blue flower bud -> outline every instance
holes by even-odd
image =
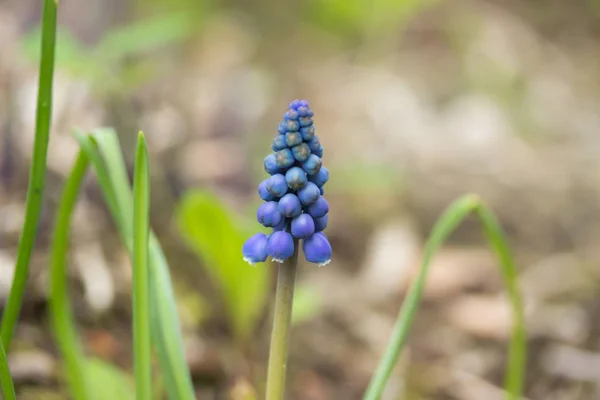
[[[309,176],[308,180],[314,183],[320,188],[322,188],[329,178],[329,174],[327,168],[323,166],[322,166],[319,171],[315,174]]]
[[[291,235],[284,231],[277,231],[269,236],[267,247],[267,254],[271,257],[273,261],[281,263],[286,259],[291,257],[294,253],[294,241]]]
[[[315,231],[315,227],[313,219],[310,215],[306,214],[301,214],[293,219],[291,225],[291,232],[294,237],[298,239],[303,239],[308,237],[312,235]]]
[[[317,151],[321,145],[319,139],[317,135],[314,135],[312,139],[309,141],[307,143],[312,153]]]
[[[300,132],[287,132],[285,136],[285,142],[288,147],[293,147],[302,143],[303,140],[301,135]]]
[[[284,149],[279,151],[274,154],[276,162],[276,167],[279,168],[283,169],[284,168],[288,168],[292,166],[295,160],[292,153],[290,149]]]
[[[279,200],[278,205],[278,211],[285,217],[292,218],[298,216],[302,211],[301,205],[300,201],[296,195],[288,193]]]
[[[306,143],[300,143],[302,144],[293,147],[292,150],[293,155],[296,160],[300,162],[303,162],[307,160],[311,153],[310,149]]]
[[[314,125],[310,125],[312,126],[302,127],[300,130],[303,140],[308,142],[308,141],[312,140],[315,135],[315,129]]]
[[[257,212],[257,218],[258,222],[267,227],[272,227],[278,225],[281,221],[283,217],[277,208],[277,202],[271,201],[263,203],[258,209]]]
[[[276,155],[274,154],[269,154],[264,160],[264,167],[265,171],[271,175],[275,174],[279,172],[279,167],[277,166],[277,162]]]
[[[271,148],[275,151],[283,150],[283,149],[287,148],[286,140],[286,136],[284,135],[279,134],[274,137]]]
[[[324,189],[322,186],[320,189],[320,195],[323,196],[324,194]]]
[[[294,190],[298,190],[305,186],[307,182],[307,177],[306,172],[302,169],[298,167],[292,167],[286,172],[285,177],[288,187]]]
[[[289,108],[292,109],[296,110],[299,107],[304,105],[301,100],[296,99],[289,104]]]
[[[306,208],[306,212],[314,218],[321,218],[325,216],[329,211],[329,207],[328,203],[324,197],[320,196],[317,200]]]
[[[300,125],[299,121],[293,120],[284,120],[286,132],[294,132],[299,131],[300,127]]]
[[[313,119],[310,117],[299,117],[298,121],[299,125],[299,129],[301,127],[306,127],[312,125],[313,125]]]
[[[291,109],[284,114],[284,119],[289,120],[297,120],[299,116],[299,112],[297,110]]]
[[[276,225],[272,227],[273,231],[281,231],[286,230],[289,226],[291,222],[291,220],[290,218],[286,218],[284,217],[279,224]]]
[[[330,262],[332,254],[332,248],[326,236],[321,231],[308,238],[303,240],[303,251],[307,261],[318,264],[320,266],[326,265]]]
[[[287,193],[288,187],[287,182],[284,175],[280,174],[277,174],[272,176],[266,180],[266,188],[273,196],[277,197],[281,197]]]
[[[315,152],[313,153],[319,157],[322,157],[323,155],[323,147],[324,146],[320,145],[319,146]]]
[[[327,226],[328,222],[328,214],[321,218],[314,218],[315,230],[315,232],[320,232],[324,230]]]
[[[286,131],[287,133],[286,125],[285,121],[283,121],[279,123],[277,127],[277,132],[280,134],[285,135]]]
[[[319,172],[320,169],[322,165],[322,163],[321,159],[317,156],[313,154],[311,154],[306,161],[302,164],[302,168],[305,170],[308,175],[313,175]]]
[[[251,265],[258,262],[262,262],[266,261],[267,257],[267,247],[268,239],[266,235],[262,233],[257,233],[247,240],[244,244],[242,250],[244,262],[245,261],[251,264]]]
[[[320,193],[319,189],[315,184],[311,182],[307,182],[306,186],[298,191],[297,195],[301,203],[305,206],[307,206],[313,203],[320,197]]]
[[[267,186],[268,179],[261,182],[258,186],[258,193],[262,200],[267,201],[271,201],[276,199],[276,197],[268,191]]]
[[[297,108],[297,112],[300,117],[307,117],[308,115],[309,108],[306,106],[300,106]]]

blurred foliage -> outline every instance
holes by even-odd
[[[310,4],[310,20],[321,28],[341,36],[359,37],[367,35],[376,36],[387,33],[391,30],[402,29],[409,20],[417,14],[437,3],[440,0],[317,0],[312,0]]]
[[[241,249],[244,242],[253,232],[248,229],[244,229],[237,223],[233,212],[225,207],[222,201],[215,196],[205,191],[195,191],[187,194],[183,199],[177,212],[178,225],[182,234],[188,243],[204,261],[203,265],[207,270],[213,281],[223,295],[227,309],[230,325],[239,340],[244,341],[251,335],[265,304],[269,278],[269,270],[260,266],[253,268],[243,261],[241,254]]]
[[[133,387],[133,383],[130,376],[121,370],[97,358],[89,358],[85,366],[86,370],[86,375],[92,390],[94,396],[94,400],[105,400],[109,399],[122,400],[131,400],[135,398]]]
[[[322,306],[322,300],[318,292],[312,288],[305,285],[299,285],[295,290],[292,315],[292,324],[298,324],[311,319],[320,313]]]
[[[128,92],[156,77],[158,73],[156,57],[149,57],[152,53],[159,49],[178,44],[193,34],[199,26],[199,21],[194,14],[179,12],[171,12],[155,17],[141,20],[122,27],[113,28],[107,32],[95,46],[90,47],[83,44],[67,30],[59,28],[56,52],[56,64],[59,69],[65,70],[77,77],[89,81],[99,93]],[[22,38],[22,46],[25,56],[33,62],[39,61],[40,32],[39,28]]]

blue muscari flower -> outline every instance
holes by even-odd
[[[307,181],[307,175],[305,171],[301,168],[297,167],[291,167],[286,173],[285,178],[287,182],[288,187],[293,190],[298,190],[302,188],[306,185]]]
[[[321,158],[323,155],[323,147],[324,146],[320,145],[319,146],[314,152],[314,154]]]
[[[267,244],[268,240],[267,236],[263,233],[257,233],[245,242],[242,249],[244,260],[251,264],[259,262],[264,262],[267,258]]]
[[[322,166],[318,172],[308,177],[308,180],[314,183],[320,188],[322,188],[329,178],[329,173],[326,167]]]
[[[258,193],[262,200],[267,201],[272,201],[276,199],[276,197],[272,194],[271,194],[267,188],[267,185],[268,179],[260,183],[258,187]]]
[[[257,218],[258,222],[267,227],[272,227],[278,225],[281,221],[283,217],[278,210],[278,203],[274,201],[264,202],[258,209],[257,212]]]
[[[286,194],[288,190],[287,182],[285,176],[281,174],[275,174],[266,180],[266,184],[265,186],[268,191],[274,196],[279,198]]]
[[[271,175],[278,173],[280,169],[277,165],[277,159],[275,154],[271,154],[264,158],[264,167],[265,171]]]
[[[278,151],[287,148],[286,137],[286,136],[281,134],[277,134],[274,138],[271,147],[273,151]]]
[[[315,227],[313,218],[307,214],[301,214],[292,220],[291,225],[291,232],[293,236],[297,239],[304,239],[310,237],[315,231]]]
[[[313,138],[308,141],[306,141],[307,144],[312,153],[318,151],[321,146],[319,139],[317,135],[314,135]]]
[[[321,218],[314,218],[315,232],[320,232],[324,230],[327,226],[328,220],[328,214]]]
[[[321,218],[325,216],[329,211],[329,207],[328,203],[324,197],[320,196],[316,201],[307,207],[305,211],[314,218]]]
[[[286,259],[291,257],[294,252],[294,241],[290,233],[283,231],[276,231],[270,235],[266,246],[267,254],[271,257],[273,261],[281,263]]]
[[[312,126],[302,127],[300,130],[300,134],[301,134],[304,141],[308,141],[312,140],[315,134],[315,129],[314,125],[310,125]]]
[[[302,135],[298,132],[287,132],[285,136],[285,142],[287,146],[291,148],[302,143],[303,142]]]
[[[321,159],[317,156],[313,154],[312,153],[304,163],[302,163],[302,167],[307,174],[309,175],[313,175],[319,172],[320,169],[322,165],[322,163]]]
[[[303,250],[306,260],[313,263],[317,263],[320,267],[326,265],[330,262],[332,254],[332,248],[326,236],[322,232],[318,232],[308,238],[303,240]]]
[[[273,140],[271,147],[274,152],[264,159],[264,168],[271,176],[258,185],[259,196],[266,202],[257,210],[257,218],[260,223],[273,229],[273,233],[268,236],[261,233],[254,235],[243,245],[242,252],[245,260],[252,263],[265,261],[269,255],[273,261],[281,262],[293,256],[299,241],[303,240],[303,248],[307,261],[323,265],[329,262],[332,251],[326,236],[321,233],[327,226],[329,206],[326,199],[322,196],[324,192],[323,187],[329,179],[329,172],[322,164],[323,148],[315,131],[313,118],[314,114],[307,100],[293,100],[277,128],[278,133]]]
[[[278,210],[284,217],[291,218],[295,217],[301,214],[302,208],[300,201],[296,195],[291,193],[288,193],[279,200],[278,205]]]
[[[315,184],[311,182],[307,182],[306,186],[298,191],[297,194],[300,201],[305,207],[315,202],[320,196],[320,190]]]
[[[274,154],[275,158],[275,164],[277,168],[285,169],[290,167],[294,164],[295,160],[291,151],[291,150],[286,148],[282,150],[278,151]],[[265,161],[266,163],[266,158]]]
[[[292,148],[292,152],[294,157],[298,162],[302,162],[306,161],[311,154],[311,152],[307,144],[306,143],[302,143],[299,145],[295,146]]]

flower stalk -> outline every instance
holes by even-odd
[[[284,399],[285,386],[287,367],[287,360],[292,317],[292,308],[297,270],[298,250],[298,240],[295,239],[294,254],[284,262],[279,265],[277,279],[275,305],[273,325],[270,347],[267,381],[266,400],[280,400]]]

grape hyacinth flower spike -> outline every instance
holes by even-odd
[[[273,228],[273,232],[266,237],[266,246],[261,247],[262,252],[257,256],[255,248],[258,240],[262,244],[265,238],[254,236],[242,248],[244,259],[252,263],[259,262],[265,250],[272,261],[281,263],[298,253],[299,240],[303,240],[302,247],[307,261],[322,266],[330,262],[332,251],[329,241],[322,231],[327,227],[329,206],[323,195],[323,188],[329,178],[329,171],[322,165],[323,147],[316,134],[313,118],[314,114],[306,100],[294,100],[284,114],[283,120],[277,125],[277,133],[271,144],[272,152],[264,158],[264,170],[271,176],[258,185],[258,194],[265,203],[258,209],[257,218],[262,225]]]
[[[307,261],[322,266],[330,262],[332,251],[331,245],[323,232],[327,225],[329,205],[323,196],[323,187],[329,179],[329,172],[322,164],[323,148],[315,131],[313,119],[314,114],[306,100],[293,100],[277,127],[277,133],[271,143],[272,152],[264,158],[264,169],[270,176],[258,185],[258,194],[264,202],[257,210],[257,220],[264,226],[269,227],[274,231],[268,235],[258,233],[251,237],[242,247],[243,259],[252,264],[265,261],[269,257],[279,265],[278,270],[274,313],[269,358],[265,400],[283,400],[285,396],[285,382],[288,346],[290,331],[294,290],[300,241]]]

